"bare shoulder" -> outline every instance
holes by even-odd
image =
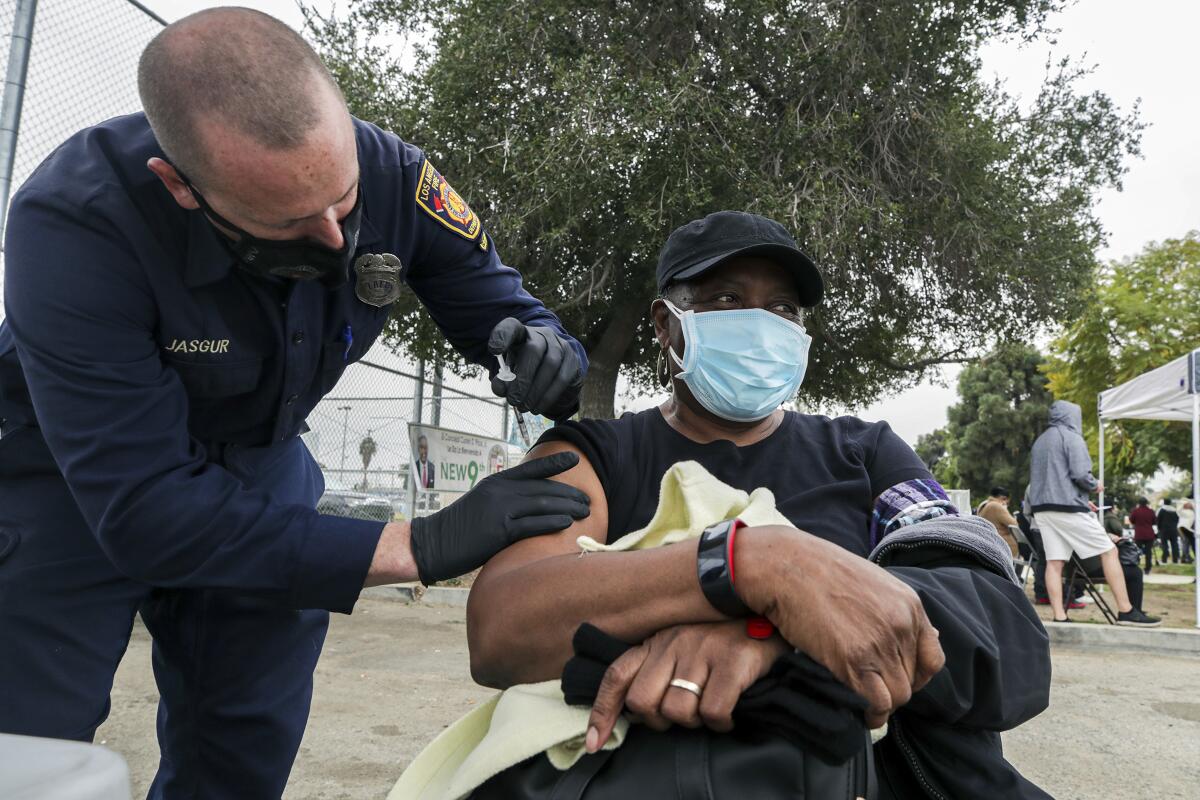
[[[517,542],[500,552],[487,563],[476,581],[477,587],[500,575],[534,562],[556,556],[580,552],[576,540],[582,536],[589,536],[601,542],[606,541],[608,523],[607,500],[595,468],[577,446],[563,441],[552,441],[536,445],[528,452],[522,463],[561,452],[572,452],[579,456],[579,464],[551,479],[573,486],[588,495],[590,502],[590,515],[582,520],[577,520],[569,527],[557,533],[533,537]]]
[[[560,474],[553,479],[575,487],[587,494],[592,502],[593,516],[595,515],[597,500],[606,507],[606,500],[599,477],[590,461],[578,447],[568,442],[560,440],[555,440],[538,444],[529,450],[521,463],[562,452],[575,453],[579,458],[579,462],[575,467]]]

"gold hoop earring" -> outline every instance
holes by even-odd
[[[656,369],[658,381],[663,388],[667,387],[670,382],[670,376],[669,367],[664,356],[665,349],[660,349],[658,356]]]

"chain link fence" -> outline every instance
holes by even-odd
[[[463,381],[448,374],[438,390],[433,368],[420,380],[420,368],[377,343],[364,361],[348,368],[340,382],[310,415],[304,440],[323,469],[328,489],[319,506],[323,512],[376,519],[405,518],[432,511],[454,499],[449,492],[416,492],[408,476],[414,455],[408,432],[409,421],[515,442],[515,420],[504,404],[491,397],[483,380]],[[4,118],[16,134],[14,146],[0,157],[11,157],[10,196],[55,148],[76,131],[112,117],[140,110],[136,76],[140,52],[167,22],[134,0],[0,0],[0,64],[6,65],[5,94],[11,105],[24,81],[19,114]],[[10,63],[10,49],[18,56],[23,42],[29,41],[27,62]],[[3,286],[3,255],[0,249],[0,291]],[[11,48],[16,35],[19,47]]]
[[[115,116],[140,110],[136,81],[137,61],[146,44],[166,23],[141,5],[123,0],[0,0],[0,63],[6,64],[6,95],[11,95],[20,78],[20,64],[11,64],[9,58],[18,12],[33,13],[33,25],[16,141],[12,157],[10,196],[58,144],[80,129]],[[0,259],[0,289],[3,285],[3,263]]]
[[[408,362],[378,342],[360,363],[351,365],[329,395],[323,398],[306,420],[310,430],[302,437],[320,466],[328,486],[320,507],[323,512],[375,519],[408,518],[434,511],[452,501],[456,494],[442,491],[418,491],[410,477],[417,444],[409,439],[409,422],[430,425],[508,442],[511,464],[524,452],[516,428],[515,412],[496,398],[486,396],[487,389],[483,379],[464,380],[446,373],[439,389],[435,370],[429,367],[420,378],[421,367]]]

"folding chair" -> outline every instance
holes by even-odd
[[[1067,576],[1065,584],[1066,597],[1073,596],[1073,591],[1077,583],[1088,593],[1105,618],[1108,623],[1114,625],[1118,624],[1117,616],[1097,588],[1097,584],[1106,583],[1098,555],[1082,561],[1073,551],[1067,569]]]
[[[1012,524],[1007,526],[1019,546],[1025,546],[1030,554],[1027,558],[1023,559],[1018,556],[1013,558],[1014,568],[1022,567],[1021,575],[1022,589],[1026,588],[1028,581],[1034,570],[1039,557],[1035,548],[1018,525]]]

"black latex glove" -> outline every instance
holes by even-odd
[[[588,496],[574,487],[547,479],[578,464],[578,454],[562,452],[527,462],[484,478],[471,490],[444,509],[428,516],[415,518],[411,523],[411,549],[420,580],[428,584],[467,573],[481,566],[500,550],[521,539],[562,530],[570,526],[573,520],[587,517],[590,513]]]
[[[516,407],[518,411],[540,414],[555,420],[565,419],[577,411],[584,373],[580,359],[574,349],[552,329],[541,326],[526,325],[511,317],[503,320],[492,330],[488,343],[489,354],[502,354],[516,378],[507,383],[493,376],[491,383],[492,391]]]

